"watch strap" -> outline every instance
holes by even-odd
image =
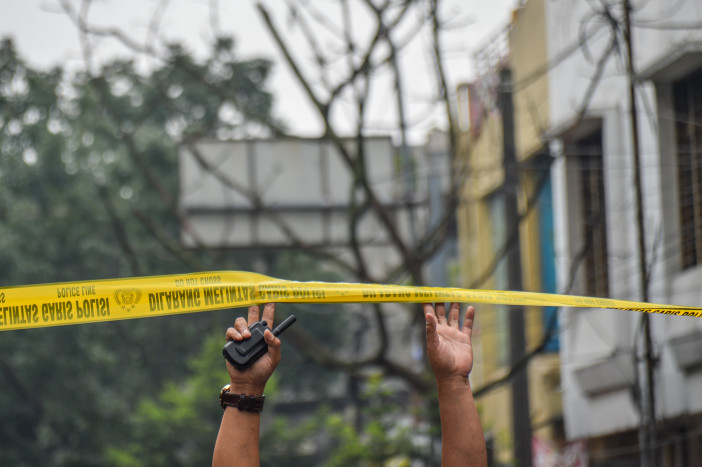
[[[229,393],[230,385],[225,385],[220,392],[220,404],[223,410],[228,406],[234,407],[241,411],[246,411],[258,413],[262,412],[265,399],[265,395],[257,396],[243,394]]]

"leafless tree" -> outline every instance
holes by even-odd
[[[192,153],[202,168],[214,174],[221,183],[243,195],[260,214],[272,222],[287,236],[290,245],[334,266],[357,281],[383,283],[407,282],[416,285],[425,285],[425,266],[440,249],[455,226],[455,214],[466,173],[457,156],[465,142],[458,127],[451,81],[447,73],[447,54],[443,46],[445,35],[454,28],[466,27],[461,15],[438,0],[339,0],[323,6],[309,0],[269,0],[255,4],[257,11],[279,54],[316,112],[323,128],[322,136],[332,143],[352,176],[354,187],[347,219],[351,261],[300,237],[278,214],[265,204],[260,194],[237,184],[219,172],[200,154],[196,143],[201,134],[189,134],[180,141]],[[407,236],[376,191],[366,170],[365,138],[379,131],[373,110],[379,91],[392,96],[393,110],[384,130],[394,137],[399,152],[404,201],[410,212],[417,201],[413,185],[409,134],[418,128],[427,128],[426,119],[437,120],[448,136],[451,165],[449,186],[444,195],[441,220],[430,225],[411,222],[414,230]],[[308,337],[300,328],[289,329],[288,336],[304,355],[322,365],[354,373],[371,366],[403,379],[416,390],[425,391],[432,386],[414,369],[400,366],[388,357],[389,337],[386,324],[387,314],[382,305],[376,304],[370,314],[379,339],[374,352],[358,361],[342,358]],[[161,59],[157,42],[161,20],[170,3],[161,0],[153,11],[145,43],[139,42],[117,27],[99,27],[91,24],[88,15],[92,0],[58,0],[64,11],[73,21],[81,34],[87,70],[91,70],[91,41],[105,37],[116,39],[133,52]],[[384,277],[372,273],[358,237],[358,227],[364,216],[375,216],[399,259]],[[433,83],[425,96],[416,96],[408,90],[407,48],[418,43],[424,48],[428,82]],[[159,186],[129,134],[123,134],[131,155],[152,181],[184,229],[198,240],[177,208],[173,198]],[[135,209],[132,213],[174,254],[194,268],[198,265],[188,252]],[[587,108],[592,92],[599,80],[604,63],[611,51],[611,46],[599,61],[591,87],[583,100],[581,116]],[[496,253],[495,259],[480,276],[482,281],[493,274],[496,266],[516,236],[509,234],[506,245]],[[211,26],[214,35],[221,33],[218,15],[219,1],[209,1]],[[307,48],[291,50],[292,35],[301,35]],[[224,101],[233,100],[226,90],[212,84],[212,91]],[[345,141],[351,132],[356,143],[351,151]],[[530,197],[524,217],[535,203],[535,195]],[[280,128],[270,128],[270,135],[282,135]],[[107,210],[113,212],[107,198],[102,196]],[[414,312],[415,322],[419,323],[420,314]],[[116,232],[121,232],[114,218]]]
[[[236,184],[220,174],[200,155],[197,146],[199,134],[190,134],[182,140],[204,169],[212,172],[220,181],[249,199],[252,205],[286,234],[293,247],[334,265],[352,279],[363,282],[389,283],[403,281],[418,285],[425,285],[424,267],[440,248],[453,228],[462,171],[458,168],[450,169],[451,178],[440,221],[426,227],[414,221],[412,206],[426,200],[418,200],[413,185],[409,133],[432,117],[447,132],[452,163],[456,163],[458,134],[442,39],[446,27],[456,27],[443,18],[455,12],[443,11],[439,0],[405,1],[339,0],[321,12],[317,3],[305,0],[276,0],[255,5],[261,20],[310,103],[316,110],[324,129],[322,136],[330,141],[346,165],[355,186],[348,211],[348,222],[350,261],[302,238],[265,204],[259,194]],[[385,130],[394,137],[400,158],[404,201],[410,214],[412,233],[406,235],[371,183],[365,165],[365,138],[378,131],[371,108],[379,91],[393,96],[392,116]],[[163,59],[158,42],[160,25],[170,3],[161,0],[152,11],[145,41],[140,42],[118,27],[95,26],[90,20],[91,0],[57,0],[63,11],[74,23],[79,31],[88,74],[94,69],[93,48],[96,41],[108,37],[118,41],[130,51],[157,59]],[[373,304],[371,314],[379,341],[373,354],[360,360],[346,360],[325,349],[317,348],[301,329],[290,329],[289,340],[302,343],[300,351],[320,364],[353,372],[372,366],[402,378],[417,390],[424,391],[430,387],[418,372],[392,362],[388,356],[389,341],[384,306]],[[386,277],[373,276],[358,236],[358,227],[364,216],[374,216],[380,224],[399,260]],[[405,48],[418,45],[424,48],[429,82],[434,82],[428,96],[415,97],[408,89]],[[134,160],[145,172],[183,227],[197,240],[170,194],[160,187],[130,134],[125,132],[123,137]],[[135,208],[132,213],[172,252],[195,268],[195,259]],[[122,245],[129,253],[130,247],[105,191],[101,190],[101,198],[111,216]],[[219,34],[218,1],[209,2],[212,35]],[[308,50],[290,50],[287,34],[301,34]],[[212,91],[226,100],[232,100],[226,90],[213,86]],[[356,144],[352,152],[344,141],[351,131]],[[349,131],[343,121],[355,122]],[[280,134],[279,128],[273,128],[270,134]]]

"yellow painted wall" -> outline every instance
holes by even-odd
[[[502,123],[498,112],[491,112],[486,115],[482,123],[482,130],[478,139],[471,139],[470,143],[461,154],[461,164],[466,164],[468,176],[464,184],[457,216],[458,220],[461,261],[462,285],[467,288],[492,260],[493,237],[489,209],[484,198],[503,184],[504,176],[500,155],[502,151]],[[505,331],[498,324],[497,307],[489,305],[481,305],[477,311],[478,315],[474,332],[474,369],[471,375],[471,383],[475,389],[504,375],[505,368],[499,365],[498,334]],[[477,401],[484,430],[495,438],[497,447],[496,458],[501,462],[509,462],[511,458],[511,449],[504,446],[511,446],[511,428],[510,389],[506,386],[489,394]],[[494,280],[490,279],[483,287],[494,288]]]
[[[504,173],[501,155],[503,151],[503,137],[502,124],[499,112],[495,111],[487,115],[487,121],[483,121],[483,128],[478,139],[473,142],[470,159],[470,182],[467,188],[475,199],[482,199],[500,187],[504,181]]]
[[[548,76],[545,72],[548,61],[546,39],[545,0],[530,0],[516,13],[510,34],[510,65],[512,73],[516,153],[517,160],[524,164],[544,147],[543,133],[549,124]],[[553,432],[551,421],[562,414],[561,400],[558,391],[560,383],[560,362],[558,354],[541,354],[533,359],[529,366],[529,379],[531,420],[534,435],[553,441],[559,434]],[[539,217],[534,209],[525,218],[520,227],[520,247],[523,273],[521,279],[525,291],[541,291],[541,265]],[[536,307],[526,309],[527,351],[532,350],[542,342],[544,330],[543,309]],[[528,204],[528,198],[533,195],[539,182],[537,174],[532,170],[524,169],[520,175],[519,198],[520,212],[525,212]]]
[[[526,160],[543,146],[542,135],[545,129],[549,127],[548,76],[545,72],[548,61],[546,42],[546,24],[544,0],[529,0],[517,13],[510,34],[510,48],[511,52],[510,63],[512,73],[515,116],[515,139],[518,161]]]
[[[463,162],[469,167],[469,175],[463,191],[458,216],[463,286],[468,288],[492,261],[494,254],[494,234],[490,217],[489,196],[504,183],[504,173],[502,167],[502,122],[499,112],[492,112],[483,120],[480,134],[471,140],[469,149],[462,153]],[[518,161],[525,162],[542,147],[541,130],[548,126],[548,82],[545,75],[525,84],[523,80],[546,63],[546,50],[544,0],[529,0],[518,13],[510,36],[512,77],[515,84],[523,84],[514,88],[515,132]],[[562,413],[560,399],[555,391],[560,382],[558,354],[536,356],[529,367],[530,405],[534,434],[542,438],[553,440],[554,434],[551,421]],[[500,322],[497,306],[481,305],[477,311],[476,329],[474,333],[475,365],[471,380],[475,390],[505,375],[510,368],[499,361],[500,345],[509,331],[504,322]],[[498,462],[507,463],[512,461],[511,412],[510,389],[507,385],[477,400],[483,426],[496,440],[495,458]],[[539,291],[541,272],[539,244],[539,221],[534,211],[525,219],[520,228],[524,290]],[[540,307],[526,310],[527,347],[532,349],[541,342],[543,334],[543,311]],[[522,213],[526,205],[527,197],[533,192],[537,181],[532,172],[524,171],[520,177],[519,198]],[[492,277],[481,288],[496,288]]]

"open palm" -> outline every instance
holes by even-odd
[[[427,350],[430,362],[437,379],[447,377],[458,376],[466,379],[473,367],[473,354],[471,340],[475,311],[472,306],[467,308],[462,330],[459,325],[460,304],[456,303],[451,303],[447,318],[444,304],[437,304],[435,308],[430,304],[424,304],[424,311],[426,322]]]

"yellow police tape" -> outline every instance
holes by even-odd
[[[617,309],[685,316],[702,317],[702,308],[670,305],[660,305],[629,301],[542,293],[368,284],[305,282],[282,280],[250,272],[218,271],[187,274],[46,284],[0,288],[0,330],[12,330],[168,315],[246,306],[268,302],[311,303],[406,302],[412,303],[433,302],[460,302],[536,306],[558,306]]]

